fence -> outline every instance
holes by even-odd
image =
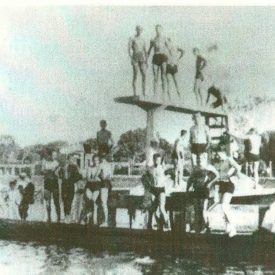
[[[115,177],[127,176],[130,177],[139,177],[145,171],[145,167],[146,167],[144,163],[123,162],[122,162],[113,162],[114,176]]]
[[[273,178],[273,166],[272,161],[269,161],[269,165],[266,170],[266,175],[264,176],[261,177],[263,178]],[[250,171],[249,163],[245,163],[245,174],[249,176],[252,173],[254,172]]]
[[[28,172],[32,175],[34,175],[35,171],[35,164],[0,164],[0,176],[5,176],[9,175],[13,176],[18,175],[23,172]]]
[[[127,162],[113,162],[114,176],[115,177],[127,176],[130,177],[139,177],[144,172],[146,167],[144,163],[135,163],[131,161]],[[35,174],[35,168],[37,164],[0,164],[0,176],[4,176],[11,175],[11,176],[18,175],[22,172],[30,172],[31,176]],[[268,173],[267,178],[273,178],[273,176],[272,169],[273,171],[272,161],[269,162]],[[249,172],[248,165],[246,165],[245,170],[245,171],[248,176]]]

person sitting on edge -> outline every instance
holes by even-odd
[[[28,216],[28,213],[29,205],[34,203],[34,185],[31,181],[31,179],[26,173],[22,173],[19,175],[19,179],[17,183],[21,196],[21,201],[19,207],[19,212],[21,220],[26,220]]]
[[[166,85],[165,81],[166,79],[165,75],[166,71],[166,64],[168,60],[167,38],[163,35],[163,29],[161,25],[156,25],[155,28],[156,34],[155,38],[150,41],[150,46],[148,52],[148,56],[149,58],[152,48],[154,51],[152,62],[154,78],[154,94],[156,94],[156,92],[158,81],[159,73],[160,71],[161,76],[162,90],[164,94],[166,90]]]
[[[101,130],[97,132],[97,138],[98,154],[101,158],[102,155],[109,154],[114,143],[113,141],[112,134],[109,130],[106,129],[107,125],[107,124],[106,120],[101,120],[100,123]]]
[[[193,190],[195,195],[195,232],[205,233],[208,228],[208,224],[207,211],[209,207],[209,200],[211,196],[210,191],[212,191],[215,183],[219,178],[219,174],[215,167],[209,164],[205,167],[195,167],[192,172],[188,180],[187,185],[187,192]]]
[[[111,181],[113,175],[113,171],[112,164],[106,160],[107,155],[103,155],[101,158],[100,168],[101,172],[101,180],[102,180],[100,192],[100,196],[102,204],[104,215],[104,220],[100,227],[107,227],[108,225],[109,214],[108,207],[108,202],[109,194],[111,190],[112,186]]]
[[[153,174],[154,180],[154,186],[150,188],[150,192],[154,195],[157,202],[157,209],[155,213],[156,217],[159,219],[164,219],[164,229],[165,231],[170,230],[170,222],[168,213],[166,210],[166,195],[167,179],[168,179],[165,173],[166,167],[165,169],[165,165],[163,162],[163,157],[161,157],[161,155],[157,153],[153,156],[154,162]]]
[[[193,51],[194,56],[195,54],[196,60],[196,69],[194,85],[194,92],[196,97],[197,103],[197,104],[202,105],[203,103],[202,93],[201,93],[203,81],[204,81],[203,70],[206,67],[207,63],[205,59],[201,56],[198,48],[194,48]]]
[[[143,94],[145,97],[146,81],[146,70],[148,65],[147,62],[147,54],[145,41],[142,37],[143,28],[140,25],[136,26],[136,34],[135,36],[130,38],[129,40],[128,47],[128,52],[131,59],[131,63],[133,68],[133,79],[132,84],[133,88],[134,96],[136,96],[136,83],[138,71],[140,71],[142,79],[142,88]]]
[[[170,37],[169,39],[168,37],[167,41],[168,55],[168,59],[166,69],[167,86],[168,94],[170,93],[170,86],[169,75],[172,77],[178,96],[180,96],[180,94],[176,77],[178,72],[178,66],[179,60],[183,57],[184,53],[184,50],[174,45]]]
[[[193,166],[206,166],[208,156],[207,151],[208,148],[211,142],[211,140],[209,132],[209,128],[206,126],[200,113],[199,112],[193,115],[193,117],[194,124],[190,129],[190,141],[192,157],[192,162]]]
[[[180,136],[176,141],[175,145],[177,162],[176,169],[176,179],[175,183],[180,186],[183,181],[183,176],[185,161],[186,147],[188,146],[187,131],[183,129],[180,133]],[[183,188],[185,192],[186,190],[186,186],[184,186]]]

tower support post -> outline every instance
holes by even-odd
[[[150,147],[151,141],[155,139],[155,116],[156,110],[159,108],[151,108],[146,110],[146,114],[147,118],[146,123],[146,159],[146,163],[148,163],[150,156]]]

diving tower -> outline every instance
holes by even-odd
[[[146,147],[149,148],[150,142],[154,137],[154,116],[157,110],[164,110],[192,115],[198,112],[205,118],[205,122],[208,126],[210,130],[211,139],[213,140],[213,143],[218,143],[221,137],[221,134],[215,134],[215,130],[217,130],[221,133],[228,128],[228,118],[226,113],[222,110],[218,110],[205,106],[198,106],[193,104],[189,102],[183,103],[183,99],[179,100],[176,102],[169,100],[164,101],[156,97],[142,96],[122,96],[114,99],[115,102],[120,103],[136,106],[146,111],[147,116],[146,133]]]

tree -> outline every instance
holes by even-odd
[[[12,157],[12,161],[16,161],[18,155],[20,150],[20,147],[16,144],[15,139],[13,136],[9,135],[1,135],[0,138],[0,156],[3,163],[11,161],[11,155]]]
[[[146,130],[144,129],[139,128],[134,130],[130,130],[125,133],[121,135],[116,147],[114,148],[114,152],[113,156],[115,161],[127,161],[131,159],[135,158],[135,161],[141,161],[143,160],[145,156],[144,152],[145,150],[146,134]]]
[[[130,130],[125,133],[121,135],[116,147],[115,147],[113,156],[115,161],[127,161],[130,159],[136,162],[141,162],[145,160],[146,137],[146,129],[139,128],[134,130]],[[171,160],[173,150],[173,146],[169,142],[162,138],[160,138],[159,143],[159,147],[165,152],[166,159]]]
[[[46,155],[50,154],[54,151],[59,152],[62,147],[68,146],[68,142],[60,140],[56,141],[54,141],[47,144],[37,144],[25,147],[22,160],[27,159],[25,160],[31,161],[38,158],[37,154],[38,156],[39,154],[40,158],[44,158]]]

